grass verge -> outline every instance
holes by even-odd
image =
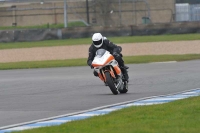
[[[81,58],[83,59],[77,59],[59,60],[41,61],[34,61],[22,62],[4,63],[0,63],[0,70],[15,69],[21,69],[40,68],[45,68],[58,67],[62,67],[81,66],[86,66],[87,64],[87,59],[85,58]],[[191,60],[200,59],[200,54],[188,54],[184,55],[155,55],[137,56],[130,56],[124,57],[125,63],[128,64],[146,63],[153,62],[173,61],[182,61]]]
[[[148,36],[135,36],[117,37],[108,37],[108,39],[116,44],[127,43],[131,43],[148,42],[152,42],[171,41],[181,41],[186,40],[184,41],[195,40],[200,40],[200,34],[180,34],[178,35],[166,35]],[[0,43],[0,49],[6,49],[23,48],[40,47],[59,46],[74,45],[91,44],[91,38],[80,38],[78,39],[74,39],[56,40],[50,40],[34,42],[24,42]]]
[[[109,113],[111,114],[95,117],[93,117],[83,120],[69,122],[58,126],[46,127],[30,130],[25,130],[20,133],[196,133],[200,131],[200,125],[199,127],[200,119],[200,105],[199,107],[200,96],[197,97],[193,97],[186,99],[174,101],[169,103],[156,105],[146,106],[135,106],[116,111]]]

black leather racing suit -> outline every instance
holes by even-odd
[[[122,50],[122,48],[121,47],[114,44],[107,39],[103,40],[103,43],[101,47],[99,48],[97,48],[92,44],[89,49],[89,56],[87,62],[88,65],[91,66],[91,64],[95,56],[97,50],[102,48],[110,52],[115,58],[118,62],[120,66],[124,66],[124,62],[122,58],[120,57],[122,56],[120,56],[116,58],[115,55],[118,54],[120,55],[120,53]]]
[[[90,67],[95,56],[97,50],[102,48],[108,51],[114,56],[115,60],[117,60],[117,61],[119,65],[122,70],[122,71],[125,75],[126,80],[128,81],[128,76],[127,71],[124,66],[124,62],[122,58],[122,54],[120,53],[122,50],[122,48],[121,47],[116,45],[108,40],[109,39],[104,39],[103,42],[102,46],[100,48],[96,48],[92,43],[91,46],[89,48],[89,54],[87,62],[87,63]]]

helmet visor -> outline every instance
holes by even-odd
[[[102,43],[102,39],[98,41],[93,41],[93,44],[97,46],[101,45]]]

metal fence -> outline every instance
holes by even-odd
[[[116,26],[139,25],[154,24],[167,23],[171,23],[183,21],[200,21],[200,4],[176,4],[176,0],[67,0],[67,19],[68,23],[75,21],[83,21],[86,25],[97,26]],[[55,24],[55,25],[64,23],[64,0],[7,0],[3,1],[0,1],[0,27],[9,26],[28,26],[48,24]]]

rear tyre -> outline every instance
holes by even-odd
[[[111,76],[109,72],[105,72],[106,80],[107,83],[110,89],[114,95],[117,95],[119,93],[116,87],[115,86],[115,85]]]
[[[123,90],[119,90],[120,93],[127,93],[128,91],[128,85],[127,81],[124,82],[124,86]]]

